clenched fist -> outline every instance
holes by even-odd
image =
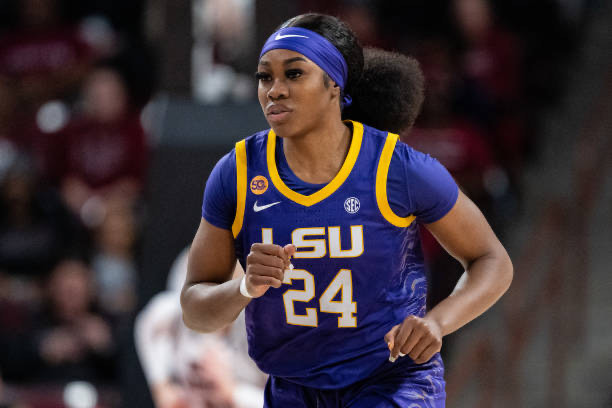
[[[438,323],[432,319],[426,317],[422,318],[412,315],[404,319],[402,323],[393,327],[384,337],[390,351],[389,361],[393,362],[400,356],[408,355],[418,364],[424,363],[430,360],[434,354],[441,350],[442,342],[442,332]]]
[[[273,244],[254,243],[251,247],[251,250],[247,257],[246,264],[245,279],[247,292],[254,298],[261,297],[270,287],[279,288],[282,284],[285,269],[289,268],[291,256],[295,253],[296,249],[294,245],[289,244],[284,247]]]

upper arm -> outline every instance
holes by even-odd
[[[236,159],[235,150],[233,150],[218,161],[207,180],[204,195],[202,209],[202,218],[189,252],[188,263],[188,272],[186,282],[186,287],[192,284],[201,282],[222,283],[230,279],[235,263],[234,241],[231,229],[236,211]]]
[[[198,283],[222,283],[232,279],[234,268],[236,261],[233,236],[230,230],[217,227],[202,218],[189,252],[188,268],[185,287]]]
[[[479,209],[463,192],[459,191],[459,195],[453,208],[442,218],[425,226],[445,249],[450,254],[466,267],[473,261],[484,256],[497,256],[508,257],[507,253]]]

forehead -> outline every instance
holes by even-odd
[[[274,49],[267,52],[260,58],[259,63],[260,66],[274,65],[278,64],[282,64],[286,65],[295,62],[305,62],[310,64],[314,64],[309,58],[298,52],[290,50],[284,49]]]

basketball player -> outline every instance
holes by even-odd
[[[270,374],[265,393],[265,407],[444,407],[443,365],[439,353],[444,335],[451,333],[483,313],[507,290],[512,278],[512,266],[507,253],[476,206],[459,189],[446,170],[434,159],[397,142],[397,136],[354,121],[342,121],[342,110],[351,103],[351,94],[357,96],[364,55],[353,33],[335,17],[307,13],[289,20],[269,38],[262,50],[258,66],[258,97],[271,129],[257,133],[237,143],[235,149],[219,160],[206,185],[201,223],[191,247],[188,275],[182,293],[183,320],[192,329],[211,332],[232,322],[245,307],[249,354],[263,371]],[[415,223],[422,222],[466,270],[452,295],[427,312],[425,307],[426,287],[423,259]],[[241,280],[231,280],[236,258],[247,272]]]

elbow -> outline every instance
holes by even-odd
[[[191,299],[192,295],[187,286],[182,289],[180,299],[182,314],[182,319],[185,326],[192,330],[203,333],[209,333],[214,331],[216,329],[209,327],[206,323],[206,319],[202,319],[202,316],[206,315],[201,308],[198,308],[193,299]]]
[[[191,318],[187,312],[183,309],[182,318],[183,322],[188,329],[202,333],[212,333],[216,329],[208,327],[200,322]]]
[[[502,296],[510,287],[513,279],[514,271],[513,264],[505,248],[500,258],[499,277],[499,282]]]

